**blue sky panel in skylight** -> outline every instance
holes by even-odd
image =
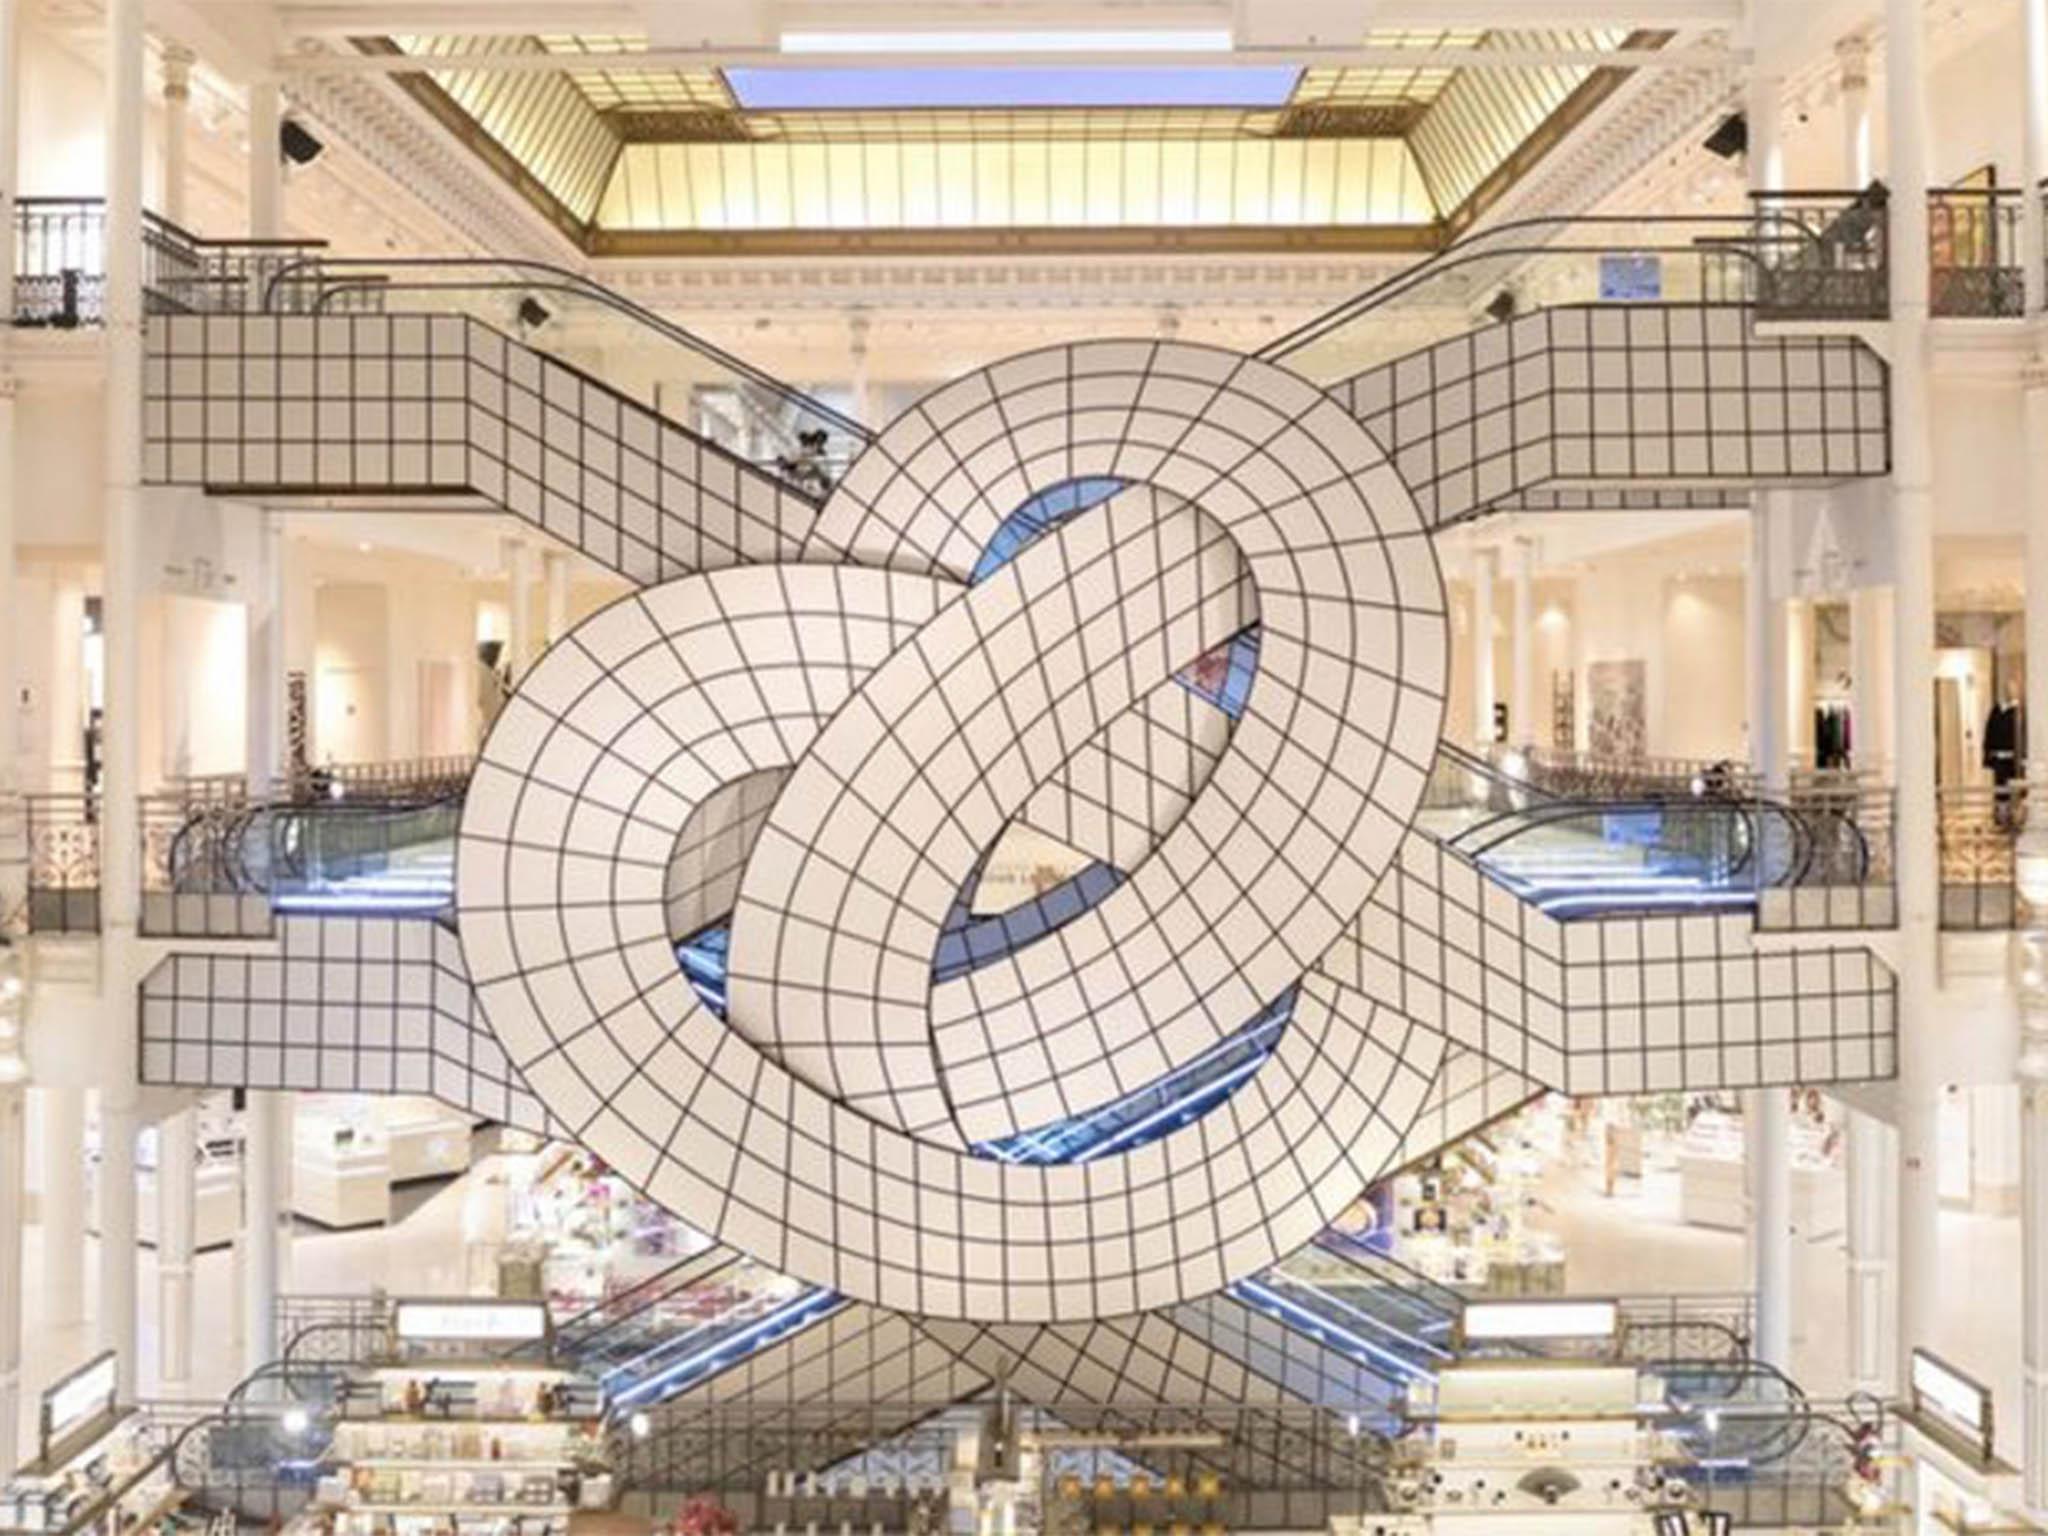
[[[1036,109],[1066,107],[1278,107],[1289,101],[1300,73],[1296,66],[1092,66],[1064,63],[1059,65],[895,67],[731,67],[723,73],[741,108],[763,110]]]

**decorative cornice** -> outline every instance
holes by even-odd
[[[1375,255],[1334,259],[1327,257],[1234,259],[1109,257],[975,261],[937,257],[831,263],[772,260],[593,264],[593,276],[639,302],[656,308],[842,310],[1077,310],[1111,308],[1325,308],[1413,265],[1417,255]]]
[[[1607,97],[1574,131],[1491,208],[1485,224],[1497,224],[1518,219],[1582,214],[1607,200],[1675,146],[1689,139],[1703,119],[1738,98],[1742,63],[1734,57],[1720,69],[1636,71]],[[1680,34],[1680,44],[1702,41]]]
[[[293,77],[285,91],[292,105],[312,117],[383,174],[418,197],[477,250],[495,255],[581,265],[580,255],[470,153],[429,120],[389,82],[368,76],[310,76]]]

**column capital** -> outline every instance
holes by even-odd
[[[197,54],[190,48],[176,42],[165,42],[160,51],[163,94],[166,100],[182,101],[189,98],[191,73],[197,62]]]
[[[1868,36],[1860,32],[1847,35],[1837,40],[1834,49],[1838,70],[1838,85],[1844,89],[1867,89],[1869,84],[1870,42]]]

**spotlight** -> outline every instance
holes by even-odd
[[[308,1429],[310,1422],[309,1416],[305,1409],[298,1407],[293,1407],[286,1410],[281,1419],[282,1427],[287,1434],[295,1437],[302,1434]]]
[[[1738,112],[1724,119],[1703,142],[1703,147],[1721,158],[1733,160],[1747,152],[1748,144],[1746,116]]]
[[[1502,289],[1487,305],[1484,311],[1488,317],[1497,322],[1504,322],[1510,319],[1517,313],[1518,304],[1512,290]]]
[[[310,164],[324,152],[325,144],[295,119],[287,118],[282,122],[279,132],[280,150],[283,158],[296,165]]]
[[[526,330],[535,330],[548,323],[553,313],[537,299],[530,294],[521,299],[516,312],[519,324]]]
[[[636,1411],[629,1418],[628,1429],[635,1440],[646,1440],[651,1433],[651,1419],[645,1411]]]

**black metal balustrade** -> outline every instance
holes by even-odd
[[[217,240],[204,238],[154,213],[144,213],[142,282],[147,310],[165,313],[239,312],[256,307],[268,293],[274,308],[294,312],[311,306],[315,286],[295,281],[289,275],[326,246],[323,240]],[[14,230],[16,274],[11,316],[14,325],[64,329],[99,323],[103,316],[105,277],[105,206],[100,198],[25,197],[15,200]]]
[[[43,794],[24,797],[24,815],[27,851],[27,930],[33,934],[98,932],[100,922],[100,854],[98,797],[81,794]]]
[[[1748,266],[1752,300],[1760,318],[1774,320],[1883,320],[1889,315],[1890,287],[1886,188],[1875,182],[1861,192],[1799,191],[1752,194],[1751,230],[1736,256]]]
[[[2014,318],[2024,315],[2024,271],[2021,258],[2022,195],[2015,189],[1945,189],[1929,194],[1930,308],[1937,317]]]

